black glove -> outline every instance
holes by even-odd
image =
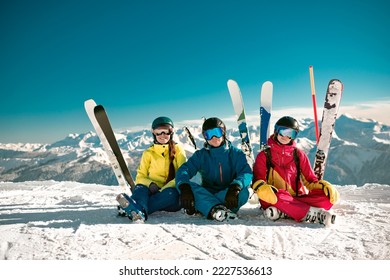
[[[150,195],[154,195],[155,193],[159,192],[159,187],[156,183],[152,182],[149,186],[149,189]]]
[[[181,193],[180,199],[181,205],[186,211],[187,214],[191,215],[195,213],[195,209],[194,204],[195,206],[194,200],[194,196],[190,185],[185,183],[179,186]]]
[[[226,194],[225,199],[225,206],[230,209],[233,209],[238,207],[238,195],[241,189],[241,188],[238,184],[234,184],[230,186]]]

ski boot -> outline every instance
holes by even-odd
[[[122,205],[117,205],[118,215],[119,216],[123,217],[127,217],[128,216],[126,212],[125,212],[121,206]]]
[[[274,221],[278,220],[282,218],[287,218],[288,216],[284,213],[280,211],[280,210],[273,206],[271,206],[263,210],[263,214],[265,218],[269,220]]]
[[[227,220],[231,220],[236,219],[238,218],[236,214],[229,209],[227,208],[223,205],[215,205],[211,210],[209,214],[209,219],[213,219],[221,222]]]
[[[304,221],[312,223],[319,223],[328,226],[335,223],[336,215],[335,215],[330,212],[320,208],[314,207],[310,207],[310,208],[306,215],[303,219],[302,221]]]
[[[134,222],[139,221],[139,222],[143,222],[147,220],[147,216],[143,209],[131,198],[126,194],[122,193],[117,196],[116,200],[119,202],[120,206],[122,209],[127,215],[129,219],[130,219]],[[119,209],[118,207],[118,211],[119,213]]]

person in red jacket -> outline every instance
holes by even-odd
[[[289,116],[284,116],[275,123],[274,132],[267,141],[268,147],[258,154],[255,161],[253,171],[253,181],[252,188],[258,197],[265,217],[274,220],[287,216],[297,221],[306,221],[314,223],[329,224],[335,222],[335,216],[328,211],[339,199],[339,194],[336,188],[328,182],[324,180],[318,180],[310,164],[307,156],[302,150],[297,148],[295,141],[299,131],[299,125],[296,119]]]

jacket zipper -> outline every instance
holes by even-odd
[[[219,163],[220,178],[221,185],[223,182],[223,178],[222,169],[222,165],[223,164]]]
[[[282,152],[281,163],[283,167],[284,171],[284,175],[286,178],[286,174],[287,174],[284,162],[285,158],[285,149],[286,148],[282,147]],[[288,188],[286,180],[287,178],[283,180],[285,184],[285,190],[288,191]]]

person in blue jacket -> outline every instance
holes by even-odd
[[[206,141],[204,147],[196,152],[177,170],[176,177],[176,186],[180,194],[180,201],[187,214],[191,215],[198,211],[209,219],[221,221],[237,218],[236,212],[248,201],[249,195],[249,186],[253,176],[251,168],[243,151],[233,146],[231,142],[226,139],[226,127],[221,119],[213,117],[206,120],[202,126],[202,133]],[[201,184],[190,181],[199,171],[201,178]]]

